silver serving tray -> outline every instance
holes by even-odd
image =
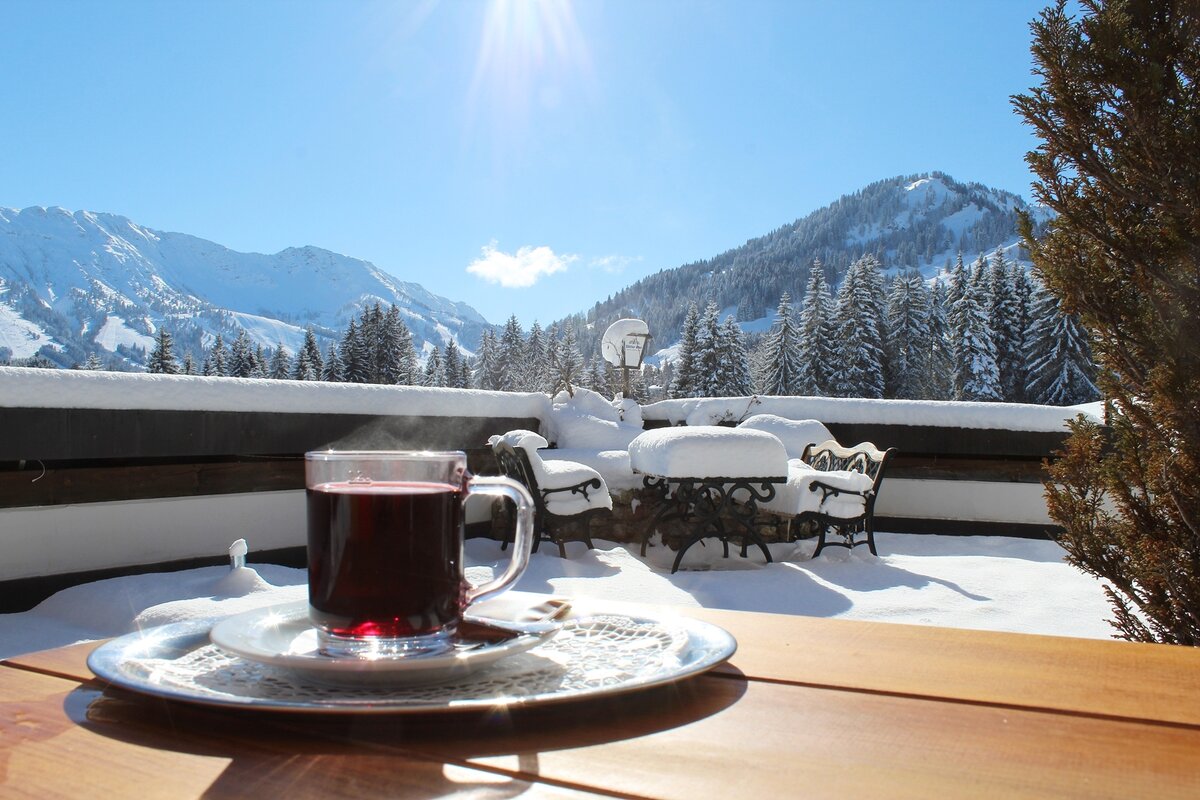
[[[211,622],[176,623],[126,635],[98,647],[88,659],[88,667],[102,680],[132,691],[187,703],[258,710],[333,714],[458,712],[556,703],[625,693],[667,684],[705,671],[733,656],[737,646],[732,635],[715,625],[683,617],[601,614],[567,621],[557,636],[531,650],[508,657],[467,676],[442,683],[392,686],[330,686],[277,666],[247,660],[221,650],[210,642]]]

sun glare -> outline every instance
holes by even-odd
[[[473,114],[485,106],[495,114],[495,123],[518,127],[539,110],[552,110],[562,104],[568,83],[581,76],[587,78],[590,74],[589,57],[569,0],[493,0],[488,5],[468,99],[469,109]]]

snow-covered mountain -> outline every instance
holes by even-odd
[[[758,332],[769,328],[780,297],[786,290],[797,304],[802,299],[814,259],[819,259],[834,291],[850,263],[865,254],[875,254],[888,272],[915,268],[930,278],[949,265],[960,251],[967,264],[1002,247],[1008,259],[1028,263],[1017,234],[1018,211],[1027,211],[1039,225],[1048,218],[1047,210],[1029,205],[1017,195],[975,183],[961,183],[939,172],[881,180],[762,236],[707,260],[660,271],[614,294],[577,318],[577,327],[589,332],[582,345],[585,352],[599,347],[595,341],[611,322],[623,317],[636,316],[649,322],[656,350],[676,342],[688,304],[715,301],[725,314],[733,314],[745,330]]]
[[[470,306],[432,294],[418,284],[399,281],[368,262],[313,247],[289,248],[273,255],[237,252],[195,236],[151,230],[119,215],[36,207],[21,210],[0,208],[0,358],[18,359],[40,354],[65,367],[82,362],[94,353],[110,368],[139,369],[159,329],[165,326],[174,336],[179,356],[190,350],[196,357],[219,334],[230,340],[246,329],[252,341],[270,349],[281,343],[293,354],[299,349],[307,326],[313,326],[323,349],[365,306],[397,304],[419,347],[442,346],[452,337],[467,351],[474,351],[487,321]]]

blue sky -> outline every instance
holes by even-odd
[[[473,306],[494,323],[515,313],[525,325],[580,311],[646,274],[712,256],[783,225],[875,180],[934,169],[1029,196],[1030,177],[1022,157],[1036,142],[1012,112],[1007,96],[1031,87],[1028,23],[1046,3],[1022,0],[785,2],[498,0],[490,2],[212,2],[71,2],[6,0],[0,34],[0,207],[55,206],[123,214],[148,227],[194,234],[242,251],[268,252],[310,244],[371,261],[386,271]]]

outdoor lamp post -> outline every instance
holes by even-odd
[[[623,374],[623,397],[630,397],[629,370],[641,368],[645,355],[647,342],[651,339],[647,323],[638,319],[621,319],[610,325],[602,337],[601,348],[602,355],[607,362],[621,369]]]

